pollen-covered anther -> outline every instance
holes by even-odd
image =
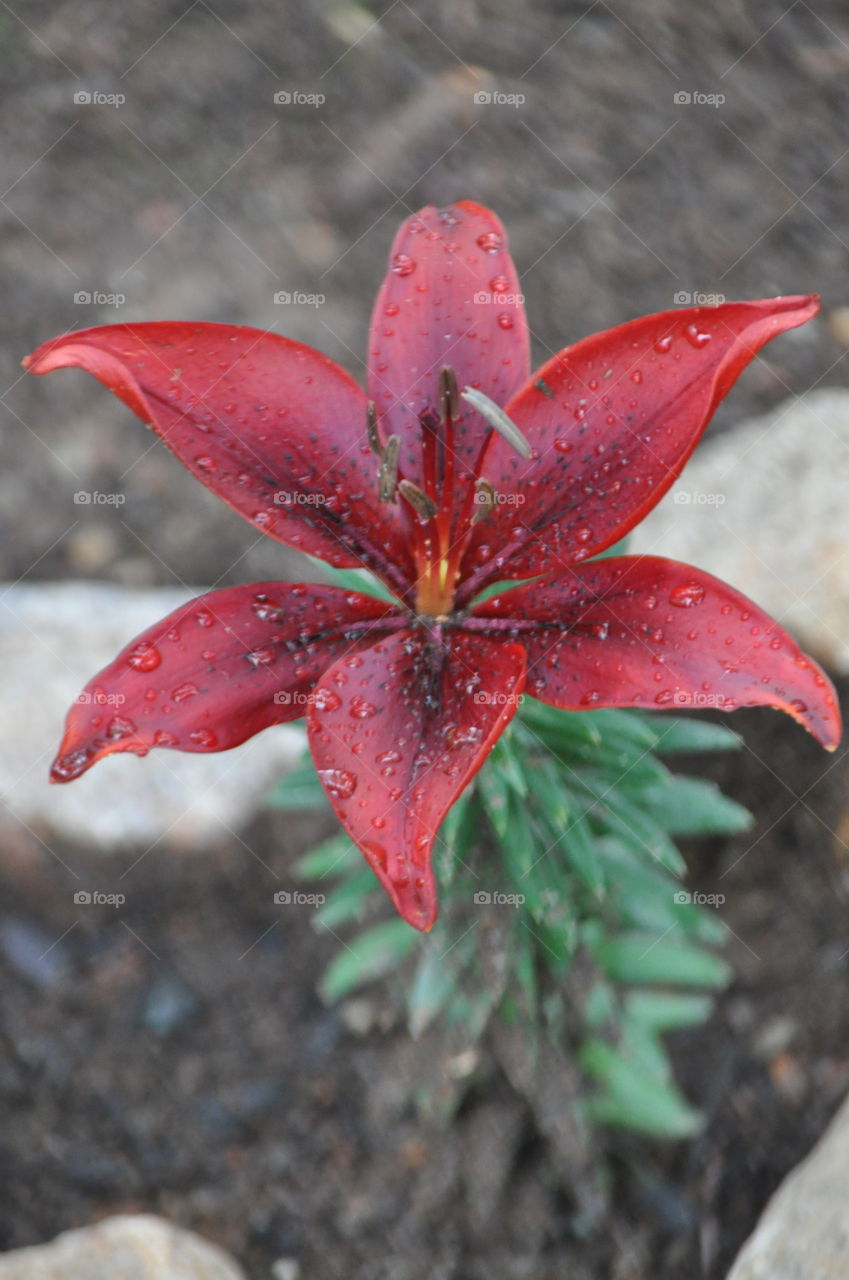
[[[437,514],[438,508],[435,502],[414,483],[406,479],[402,479],[398,484],[398,491],[414,509],[422,519],[427,520],[432,518]]]
[[[460,413],[460,397],[456,375],[452,367],[444,366],[440,368],[439,379],[440,408],[443,419],[457,420]]]
[[[373,452],[379,456],[383,453],[379,435],[377,423],[377,412],[375,402],[371,400],[367,402],[366,421],[366,428],[369,445]]]
[[[390,502],[394,500],[398,483],[397,479],[400,444],[400,437],[396,435],[390,435],[380,456],[381,458],[377,476],[378,488],[378,495],[381,501]]]
[[[483,520],[489,515],[496,503],[496,492],[493,486],[484,478],[480,477],[475,481],[475,494],[474,498],[475,508],[471,523],[476,524]]]

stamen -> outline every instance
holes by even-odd
[[[501,407],[480,391],[471,387],[465,387],[461,397],[468,401],[486,420],[492,428],[496,431],[525,459],[530,459],[532,455],[532,448],[526,438]]]
[[[381,459],[378,471],[378,493],[381,501],[389,502],[394,500],[397,484],[398,462],[400,447],[400,437],[392,434],[388,439],[381,455]]]
[[[460,410],[458,386],[454,369],[448,366],[443,366],[440,370],[439,378],[440,400],[440,407],[443,418],[449,418],[455,421],[459,416]]]
[[[423,519],[431,519],[437,514],[438,508],[435,502],[416,485],[407,479],[402,479],[398,484],[398,490],[407,501]]]
[[[374,453],[380,457],[382,450],[377,425],[377,415],[376,406],[374,401],[369,401],[367,405],[367,411],[366,426],[369,445]]]
[[[475,481],[475,495],[474,500],[476,507],[471,523],[476,524],[485,519],[493,509],[496,499],[496,492],[493,486],[484,478],[480,477]]]

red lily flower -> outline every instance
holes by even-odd
[[[486,208],[465,201],[443,211],[428,207],[402,224],[372,316],[366,393],[334,362],[300,343],[250,328],[175,322],[111,325],[48,341],[23,363],[34,374],[74,365],[90,372],[129,406],[200,480],[266,534],[341,567],[366,566],[392,590],[395,604],[337,587],[271,582],[213,591],[180,608],[134,641],[86,687],[89,697],[73,705],[51,777],[67,782],[113,751],[144,754],[154,745],[201,752],[230,749],[271,724],[307,716],[310,749],[330,802],[407,922],[428,931],[437,916],[430,852],[439,825],[515,713],[522,690],[559,708],[675,706],[712,691],[726,708],[766,703],[789,712],[831,750],[840,738],[839,714],[831,683],[776,622],[731,588],[696,568],[653,557],[613,557],[578,566],[617,542],[656,504],[680,473],[722,396],[766,342],[817,313],[816,297],[790,297],[668,312],[635,320],[565,348],[529,377],[528,336],[519,284],[500,221]],[[497,581],[533,579],[480,604],[478,594]]]

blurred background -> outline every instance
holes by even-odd
[[[122,406],[82,372],[28,380],[18,362],[45,338],[96,324],[161,318],[246,323],[312,343],[361,377],[369,312],[397,223],[421,205],[469,198],[493,206],[506,224],[525,293],[537,360],[588,332],[707,295],[742,298],[819,290],[823,315],[764,351],[721,407],[712,434],[813,390],[848,386],[849,309],[849,14],[833,3],[513,3],[171,0],[119,7],[104,0],[0,4],[2,346],[0,350],[0,568],[10,612],[3,625],[8,694],[0,857],[0,1092],[1,1248],[20,1248],[111,1213],[148,1209],[219,1242],[256,1277],[302,1278],[651,1277],[723,1273],[772,1188],[817,1135],[849,1079],[846,1016],[835,1012],[835,983],[845,980],[845,768],[770,715],[735,717],[751,748],[722,780],[758,814],[756,834],[721,855],[738,868],[729,904],[741,977],[708,1031],[681,1038],[680,1059],[690,1097],[710,1115],[709,1135],[684,1149],[616,1147],[611,1154],[617,1190],[607,1229],[579,1242],[568,1192],[506,1083],[493,1078],[451,1128],[423,1128],[410,1101],[417,1079],[447,1069],[435,1050],[411,1046],[374,1005],[326,1011],[312,989],[335,944],[298,912],[281,924],[270,894],[290,858],[328,828],[237,807],[185,823],[179,786],[164,824],[132,760],[113,817],[98,820],[96,792],[59,815],[46,795],[40,644],[47,630],[70,697],[98,665],[86,638],[98,628],[116,638],[104,657],[140,629],[129,596],[303,574],[296,555],[264,539],[198,485]],[[39,584],[83,580],[114,584],[111,597],[44,594]],[[119,891],[126,906],[81,912],[72,899],[79,887]],[[763,465],[754,447],[740,460],[755,488]],[[794,474],[774,497],[793,518]],[[121,502],[74,502],[79,491],[120,495]],[[277,738],[271,772],[297,745]],[[693,873],[713,874],[716,863],[697,853]]]

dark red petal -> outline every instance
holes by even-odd
[[[167,322],[106,326],[73,333],[46,343],[23,362],[28,371],[41,375],[63,367],[82,367],[107,387],[160,436],[181,462],[205,485],[265,533],[338,566],[368,565],[399,587],[402,577],[390,561],[411,572],[394,510],[377,500],[375,457],[367,447],[365,395],[342,368],[313,349],[268,332],[229,325]]]
[[[380,600],[328,586],[270,582],[214,591],[188,602],[132,641],[113,662],[91,680],[68,713],[64,737],[50,775],[53,782],[70,782],[101,758],[117,751],[144,755],[151,747],[160,746],[191,752],[221,751],[234,747],[270,725],[305,716],[314,685],[332,663],[373,644],[376,636],[400,624],[402,615]]]
[[[660,558],[647,556],[606,558],[557,577],[510,590],[479,606],[466,626],[498,629],[508,642],[521,641],[528,652],[527,693],[561,708],[624,707],[681,710],[715,707],[728,711],[744,706],[770,705],[790,713],[828,749],[835,749],[841,734],[840,714],[833,686],[817,664],[803,653],[780,625],[737,591],[697,568]]]
[[[430,863],[431,849],[442,819],[478,769],[516,710],[524,679],[524,654],[521,646],[452,630],[440,646],[422,632],[407,631],[385,637],[368,650],[338,661],[321,679],[308,714],[309,741],[319,776],[339,818],[372,867],[401,916],[418,930],[429,931],[437,915],[436,889]]]
[[[426,207],[403,223],[393,243],[387,274],[377,296],[372,317],[368,357],[368,390],[380,413],[383,437],[397,433],[402,441],[401,468],[405,477],[422,485],[419,414],[438,405],[439,368],[446,365],[454,368],[460,390],[471,384],[502,405],[529,375],[529,343],[519,280],[507,247],[507,236],[496,214],[478,204],[464,201],[445,209]],[[475,461],[487,430],[483,419],[462,402],[463,416],[455,428],[455,452],[459,460]]]
[[[562,351],[540,368],[505,408],[533,447],[535,456],[526,462],[497,435],[489,445],[482,470],[501,498],[492,514],[478,526],[464,566],[464,576],[475,576],[463,599],[487,581],[560,571],[566,564],[587,559],[618,541],[652,509],[679,475],[716,408],[743,369],[771,338],[810,319],[819,310],[816,296],[788,297],[666,312],[639,319],[587,338]]]

